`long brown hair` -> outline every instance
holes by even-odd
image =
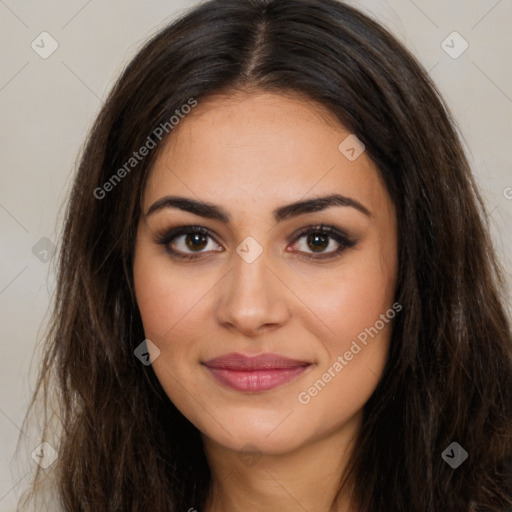
[[[131,62],[113,88],[92,129],[84,148],[67,209],[58,263],[58,277],[54,307],[32,406],[43,396],[45,404],[52,389],[58,394],[61,434],[55,466],[58,496],[65,511],[179,511],[204,508],[212,481],[198,431],[170,402],[150,366],[143,366],[133,352],[145,337],[133,290],[132,262],[141,196],[148,173],[168,134],[160,141],[153,133],[193,98],[199,104],[211,94],[251,90],[299,94],[328,108],[346,128],[358,137],[377,166],[396,207],[399,231],[399,275],[395,299],[404,309],[396,318],[386,368],[377,388],[365,406],[363,424],[345,479],[355,482],[354,507],[360,512],[505,511],[512,508],[512,336],[505,308],[506,290],[488,233],[486,213],[450,115],[424,69],[386,30],[358,11],[335,0],[210,0],[189,11],[152,38]],[[459,468],[453,470],[440,455],[455,440],[470,456]],[[119,180],[111,179],[150,138],[157,145]]]

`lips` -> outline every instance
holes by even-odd
[[[269,390],[285,384],[294,380],[311,366],[310,362],[293,359],[270,353],[262,354],[255,356],[246,356],[242,354],[232,353],[209,360],[202,363],[218,382],[232,389],[248,392],[257,392]]]

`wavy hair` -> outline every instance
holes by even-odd
[[[503,511],[512,510],[512,340],[504,279],[489,236],[485,206],[478,191],[452,117],[423,67],[387,30],[357,10],[335,0],[209,0],[188,11],[150,39],[128,65],[112,89],[84,145],[67,208],[61,239],[54,307],[44,341],[44,355],[29,411],[41,398],[46,407],[51,393],[57,397],[60,428],[55,484],[62,508],[68,512],[133,511],[182,511],[191,508],[204,509],[211,487],[211,475],[197,429],[171,404],[150,366],[142,366],[133,351],[145,337],[134,294],[132,264],[141,197],[149,171],[167,136],[102,198],[97,191],[124,165],[156,129],[193,97],[199,104],[213,94],[259,91],[298,95],[322,105],[364,143],[397,209],[399,272],[395,300],[404,306],[395,323],[383,377],[364,408],[363,424],[345,475],[340,475],[340,491],[348,481],[354,482],[353,506],[358,512]],[[470,454],[468,460],[454,471],[440,455],[455,440]],[[38,470],[33,487],[43,477]]]

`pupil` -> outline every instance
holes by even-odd
[[[328,237],[324,235],[315,234],[313,235],[309,235],[308,238],[308,244],[313,244],[310,248],[315,251],[318,251],[324,249],[328,246],[328,241],[327,239]]]
[[[194,250],[196,249],[199,250],[203,249],[206,245],[207,244],[205,235],[200,234],[195,233],[197,234],[191,234],[187,235],[186,240],[186,244],[189,249]]]

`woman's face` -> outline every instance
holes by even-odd
[[[397,233],[394,207],[373,163],[349,133],[316,104],[289,96],[261,93],[235,97],[217,96],[201,103],[175,129],[153,166],[143,196],[143,212],[138,228],[134,266],[135,290],[146,336],[161,351],[152,350],[154,371],[171,401],[208,439],[234,451],[250,444],[263,453],[284,453],[352,428],[360,421],[362,408],[380,380],[389,346],[397,271]],[[166,233],[180,229],[163,240],[168,246],[157,243]],[[194,231],[190,226],[199,226],[203,233]],[[174,201],[161,201],[171,195]],[[323,232],[319,226],[333,230]]]

